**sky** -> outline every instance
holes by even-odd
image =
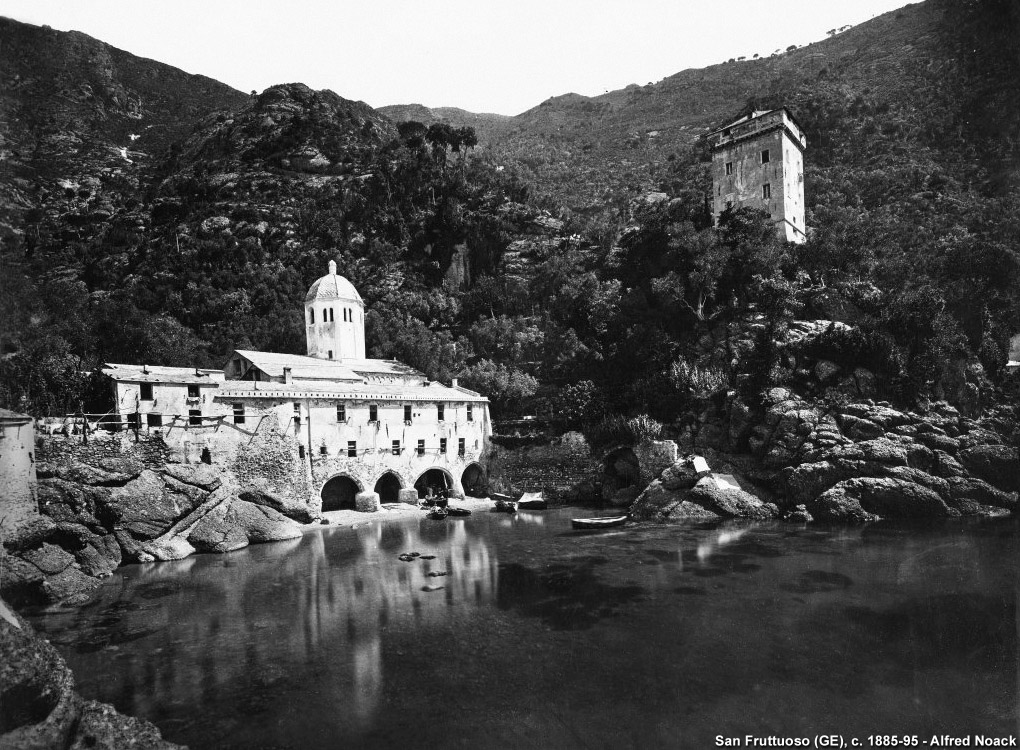
[[[245,92],[287,82],[302,82],[316,89],[329,88],[346,98],[364,101],[373,106],[418,103],[431,107],[454,106],[476,112],[516,115],[552,97],[571,92],[592,96],[629,85],[655,82],[687,68],[700,68],[735,57],[771,54],[774,50],[824,39],[828,30],[861,22],[908,4],[902,0],[711,0],[285,0],[2,0],[0,15],[61,30],[79,30],[120,49],[216,79]]]

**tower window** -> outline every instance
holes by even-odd
[[[762,196],[763,200],[769,200],[771,196],[771,189],[769,183],[762,184]]]
[[[437,405],[437,417],[438,421],[444,421],[445,415],[445,404],[439,403]]]
[[[378,406],[375,404],[371,404],[369,407],[369,421],[374,422],[378,421]]]
[[[447,438],[440,438],[440,453],[444,455],[447,451]]]
[[[329,308],[329,316],[330,322],[334,322],[334,310],[333,308]]]
[[[153,388],[151,383],[140,383],[140,399],[144,401],[153,401]]]
[[[401,451],[400,442],[399,440],[392,440],[392,455],[400,455]]]
[[[200,387],[197,385],[188,385],[188,398],[198,398],[200,395]]]
[[[243,403],[235,403],[233,406],[233,420],[234,424],[245,424],[245,409]]]
[[[729,176],[733,174],[733,163],[728,161],[725,165],[725,172],[727,176]]]
[[[347,441],[347,456],[353,458],[357,456],[357,445],[356,441]]]
[[[412,405],[404,405],[404,419],[405,423],[410,424],[412,421]]]
[[[761,152],[761,164],[765,164],[770,162],[770,150],[766,149]]]
[[[417,449],[416,451],[419,456],[424,455],[425,451],[425,440],[420,438],[417,442]]]
[[[309,323],[314,326],[315,320],[315,316],[314,309],[310,309],[309,312]]]

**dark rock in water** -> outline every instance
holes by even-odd
[[[289,503],[282,498],[270,492],[261,489],[249,488],[239,493],[240,498],[251,503],[272,509],[300,523],[311,523],[316,519],[306,505]]]
[[[111,705],[85,701],[75,692],[73,675],[62,658],[50,644],[35,633],[24,619],[9,610],[4,603],[0,602],[6,616],[0,618],[0,684],[3,688],[3,702],[0,706],[0,749],[41,750],[51,748],[68,748],[72,750],[120,750],[131,747],[153,750],[184,750],[181,746],[163,740],[157,727],[146,721],[119,714]]]
[[[1020,490],[1020,460],[1015,449],[1002,445],[977,445],[960,451],[959,460],[972,474],[999,489],[1010,492]]]
[[[425,560],[430,560],[435,559],[436,555],[423,555],[418,559]]]
[[[631,508],[631,516],[637,520],[655,520],[661,522],[688,520],[705,520],[734,517],[765,519],[777,518],[780,512],[774,504],[764,502],[753,494],[737,487],[721,487],[713,477],[705,477],[692,489],[669,490],[659,479],[652,482],[639,497]]]
[[[79,597],[84,594],[89,594],[98,589],[101,584],[100,580],[84,573],[75,567],[69,567],[59,573],[47,576],[42,584],[42,590],[47,600],[51,602],[59,602],[72,597]]]
[[[738,488],[726,488],[715,486],[711,481],[706,481],[692,488],[686,499],[722,517],[769,519],[778,518],[779,510],[774,504],[765,502],[750,493]]]
[[[226,516],[226,521],[237,526],[246,534],[248,541],[257,543],[299,538],[302,534],[300,527],[293,521],[275,510],[239,499],[234,499]]]
[[[939,495],[929,489],[918,484],[900,479],[872,477],[861,477],[842,481],[822,494],[809,509],[817,520],[834,521],[866,521],[881,518],[941,518],[958,515],[958,511],[949,508]]]
[[[958,507],[962,512],[966,512],[960,503],[966,503],[966,508],[971,511],[978,510],[974,505],[989,506],[1015,512],[1018,507],[1018,497],[1016,492],[1008,493],[998,489],[979,479],[971,477],[952,477],[948,480],[950,498],[949,503],[954,507]]]
[[[782,517],[783,520],[795,523],[811,523],[814,519],[812,515],[808,511],[805,505],[799,504],[793,509],[785,513]]]

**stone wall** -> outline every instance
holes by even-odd
[[[494,445],[489,461],[490,490],[516,495],[524,491],[536,491],[540,489],[551,499],[567,498],[573,488],[582,483],[590,483],[594,486],[602,470],[601,460],[593,454],[587,442],[579,432],[569,432],[542,445],[512,448]]]
[[[137,435],[132,431],[110,432],[102,430],[88,435],[40,435],[36,441],[36,452],[38,461],[54,464],[66,464],[72,462],[96,463],[102,459],[129,457],[142,463],[146,468],[154,469],[170,462],[172,451],[160,436],[141,431]]]

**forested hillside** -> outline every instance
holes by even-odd
[[[785,333],[794,317],[838,319],[854,327],[822,336],[813,353],[846,368],[868,367],[883,394],[904,401],[958,394],[965,380],[989,395],[1001,372],[1008,335],[1020,328],[1017,273],[1020,256],[1020,17],[1010,1],[927,0],[801,49],[757,60],[735,61],[597,97],[559,96],[513,119],[412,107],[386,108],[400,123],[358,102],[290,83],[250,96],[132,57],[85,38],[4,22],[3,56],[20,49],[19,87],[3,86],[11,159],[2,174],[8,222],[3,241],[3,405],[39,413],[72,409],[89,395],[87,372],[104,360],[219,366],[233,347],[303,352],[301,299],[332,257],[367,302],[369,355],[401,358],[436,378],[460,377],[492,398],[497,416],[539,412],[583,422],[643,413],[667,422],[719,387],[737,387],[751,396],[773,382],[806,382]],[[748,109],[787,105],[806,128],[809,243],[798,247],[778,243],[763,216],[741,210],[714,228],[704,206],[709,185],[701,133]],[[74,76],[96,63],[62,68],[66,83],[52,91],[29,75],[33,34],[92,53],[110,93]],[[138,92],[164,79],[175,82],[171,93]],[[39,150],[47,138],[84,145]],[[67,101],[87,83],[93,96]],[[46,119],[26,112],[64,112]]]

